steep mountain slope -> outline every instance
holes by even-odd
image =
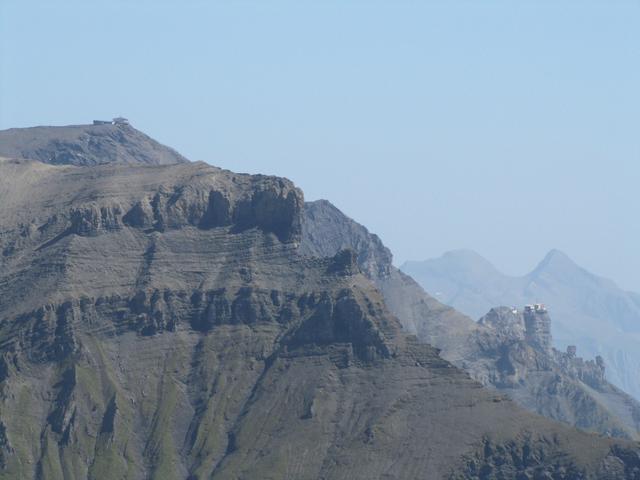
[[[12,129],[0,131],[0,157],[31,159],[51,164],[96,165],[109,163],[128,164],[146,164],[155,165],[181,163],[188,161],[174,150],[161,144],[129,125],[106,125],[85,125]]]
[[[517,478],[639,478],[640,470],[639,445],[585,434],[523,411],[512,402],[484,388],[403,331],[372,284],[359,270],[354,254],[347,250],[328,258],[311,258],[300,253],[303,195],[287,180],[272,177],[239,175],[202,164],[146,165],[54,166],[28,160],[0,160],[0,241],[3,253],[0,261],[0,478],[308,479]]]
[[[554,313],[553,335],[559,348],[570,343],[576,345],[587,356],[602,355],[607,365],[607,378],[613,383],[636,397],[640,398],[640,296],[622,290],[611,281],[592,274],[574,263],[568,256],[557,250],[552,250],[532,272],[522,277],[512,277],[502,274],[484,259],[474,252],[460,251],[449,252],[440,258],[421,262],[408,262],[400,268],[412,276],[428,291],[437,292],[440,300],[475,318],[479,318],[493,305],[521,305],[543,301]]]
[[[598,378],[583,374],[593,362],[584,362],[578,358],[567,359],[566,355],[546,347],[542,348],[536,338],[527,338],[523,318],[517,315],[503,316],[500,328],[496,328],[496,322],[477,323],[431,297],[411,278],[392,266],[390,253],[377,236],[370,234],[367,229],[347,217],[327,201],[305,203],[305,217],[301,250],[320,256],[330,255],[338,249],[349,247],[359,249],[358,256],[363,270],[383,294],[386,305],[400,320],[407,331],[417,334],[419,339],[439,348],[443,357],[469,372],[473,377],[486,385],[506,393],[528,409],[582,428],[606,434],[640,439],[640,403],[605,381],[599,369],[595,369]],[[486,262],[478,262],[476,271],[486,271]]]

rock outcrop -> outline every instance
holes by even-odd
[[[528,413],[498,392],[489,391],[439,355],[437,350],[404,331],[369,278],[360,271],[357,250],[343,249],[318,259],[300,253],[305,234],[302,194],[288,180],[272,177],[239,175],[203,164],[63,166],[17,159],[0,161],[0,368],[0,478],[77,479],[249,479],[319,479],[518,478],[619,479],[639,477],[638,444],[598,437]]]
[[[389,249],[385,246],[377,235],[369,233],[367,229],[356,223],[344,215],[334,206],[326,200],[320,200],[315,202],[307,203],[305,209],[305,221],[303,225],[303,241],[300,247],[301,253],[308,255],[324,254],[330,252],[334,253],[344,249],[351,249],[356,252],[358,264],[361,270],[371,278],[385,277],[390,275],[392,263],[392,255]]]
[[[523,313],[523,318],[525,326],[525,337],[528,343],[545,352],[550,353],[552,348],[551,320],[545,307],[539,304],[534,305],[525,305]]]

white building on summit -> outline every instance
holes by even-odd
[[[129,120],[123,117],[116,117],[111,120],[112,121],[102,120],[93,120],[93,125],[128,125],[130,124]]]
[[[533,304],[525,305],[525,308],[524,308],[526,312],[537,312],[542,313],[547,311],[545,305],[540,303],[535,303],[537,304]]]

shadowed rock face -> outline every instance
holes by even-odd
[[[325,200],[307,203],[305,209],[305,216],[306,220],[303,224],[303,234],[304,240],[300,247],[302,253],[310,255],[325,255],[330,256],[341,250],[349,248],[355,251],[360,269],[370,277],[383,277],[389,275],[392,261],[392,255],[377,236],[368,232],[365,228],[348,218],[329,202]]]
[[[392,266],[390,253],[378,238],[325,201],[305,203],[302,247],[303,251],[320,256],[332,255],[336,248],[360,248],[357,254],[362,269],[382,293],[387,306],[401,321],[405,330],[416,334],[419,339],[440,349],[443,357],[467,371],[472,377],[485,385],[507,394],[529,410],[584,429],[625,438],[640,439],[640,403],[605,380],[603,372],[595,362],[572,359],[567,355],[551,348],[549,329],[551,320],[544,310],[513,314],[512,309],[504,307],[493,309],[477,323],[431,297],[411,278]]]
[[[0,478],[129,479],[274,479],[571,478],[637,478],[638,445],[582,433],[525,412],[503,396],[487,390],[403,330],[370,280],[359,271],[356,253],[346,249],[321,259],[301,254],[303,202],[301,193],[287,180],[271,177],[240,175],[197,163],[150,166],[109,164],[95,167],[55,166],[27,160],[1,160],[0,165],[0,317]]]

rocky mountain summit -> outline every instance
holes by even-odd
[[[640,295],[625,291],[610,280],[594,275],[578,265],[563,252],[552,249],[530,273],[520,277],[505,275],[477,253],[469,250],[457,250],[446,253],[442,257],[421,262],[408,262],[401,267],[407,273],[411,275],[428,291],[436,293],[438,299],[475,319],[483,315],[492,307],[498,305],[521,305],[538,302],[544,302],[554,314],[553,333],[556,347],[561,349],[568,344],[574,344],[589,357],[602,356],[607,364],[607,376],[609,381],[640,400]]]
[[[0,157],[37,160],[47,164],[88,166],[101,164],[164,165],[189,162],[188,160],[174,150],[159,143],[126,123],[120,124],[102,122],[102,124],[68,126],[56,127],[37,127],[12,129],[0,131]]]
[[[597,363],[567,356],[552,348],[552,323],[545,308],[532,308],[516,313],[506,307],[493,309],[477,323],[431,297],[410,277],[391,265],[391,254],[377,236],[369,233],[367,229],[350,219],[327,201],[305,203],[302,249],[321,255],[329,255],[337,248],[359,248],[358,258],[363,264],[363,270],[382,293],[386,304],[402,323],[405,330],[416,334],[419,339],[440,349],[443,357],[466,371],[474,378],[488,387],[505,393],[529,410],[578,427],[603,434],[636,439],[640,438],[640,404],[626,393],[612,385],[605,379],[602,359]],[[329,231],[326,241],[311,232]]]
[[[24,157],[34,145],[29,133],[12,131],[10,149],[0,137],[0,178],[0,402],[0,478],[69,479],[313,479],[524,478],[609,479],[640,478],[640,448],[636,443],[591,435],[527,412],[498,392],[488,390],[438,355],[438,351],[404,330],[371,279],[407,278],[376,263],[380,257],[342,249],[342,242],[327,231],[327,244],[341,249],[328,255],[310,255],[309,237],[319,246],[325,241],[320,228],[311,228],[302,192],[284,178],[236,174],[201,163],[146,161],[147,141],[134,130],[115,149],[115,160],[86,161],[63,152],[83,150],[86,138],[55,140],[57,129],[45,130],[37,153],[50,164]],[[363,238],[355,227],[347,243]]]

